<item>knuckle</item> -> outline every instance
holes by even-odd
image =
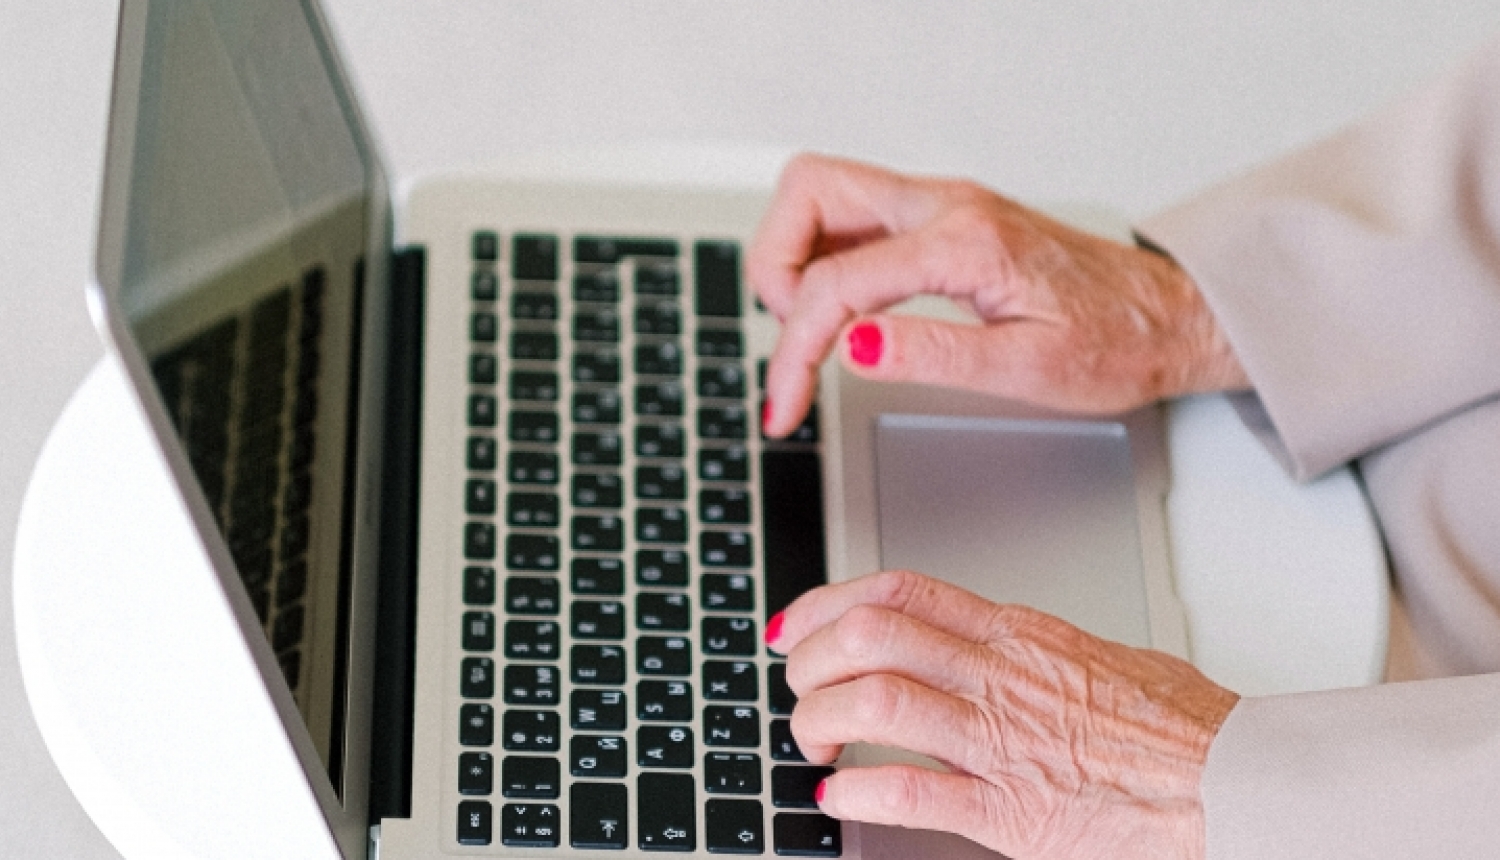
[[[892,676],[882,675],[871,675],[856,681],[858,688],[850,716],[857,724],[868,727],[893,725],[906,707],[908,695],[904,685]]]
[[[892,770],[878,791],[874,792],[872,799],[883,820],[901,820],[930,807],[928,790],[926,784],[914,770],[902,768]]]
[[[859,660],[885,651],[892,637],[896,635],[896,620],[893,614],[877,606],[864,604],[851,607],[834,624],[835,639],[842,651],[848,656]]]

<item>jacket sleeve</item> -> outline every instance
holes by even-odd
[[[1209,860],[1313,858],[1500,857],[1500,41],[1448,78],[1342,134],[1141,224],[1137,233],[1175,257],[1201,286],[1255,387],[1240,399],[1240,412],[1296,477],[1305,479],[1349,462],[1357,464],[1387,543],[1399,599],[1411,624],[1417,674],[1441,679],[1302,695],[1244,699],[1232,712],[1211,749],[1203,786]]]
[[[1309,478],[1500,392],[1500,77],[1499,40],[1451,76],[1348,131],[1146,221],[1136,232],[1169,252],[1198,281],[1254,385],[1259,402],[1241,402],[1242,410],[1298,478]]]

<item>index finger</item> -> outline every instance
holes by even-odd
[[[747,273],[762,302],[782,320],[791,310],[804,267],[833,246],[860,242],[905,230],[929,218],[934,210],[931,197],[919,183],[899,174],[872,165],[815,154],[802,154],[788,162],[751,246],[746,263]]]

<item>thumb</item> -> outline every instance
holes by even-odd
[[[1004,396],[1018,389],[1017,364],[1014,353],[1024,348],[1014,327],[1025,325],[1025,321],[966,324],[905,315],[877,315],[858,320],[846,330],[840,353],[845,366],[861,377],[882,381],[919,383],[966,389]]]

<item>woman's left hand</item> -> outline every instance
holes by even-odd
[[[809,762],[831,763],[848,743],[863,742],[906,749],[941,761],[949,773],[902,765],[841,769],[820,787],[821,809],[836,818],[952,831],[1014,858],[1201,858],[1205,848],[1199,785],[1211,741],[1239,698],[1176,657],[1101,640],[1051,616],[1020,606],[995,604],[940,581],[909,572],[888,572],[814,590],[800,598],[767,628],[768,645],[788,656],[787,680],[799,699],[792,718],[792,732]]]

